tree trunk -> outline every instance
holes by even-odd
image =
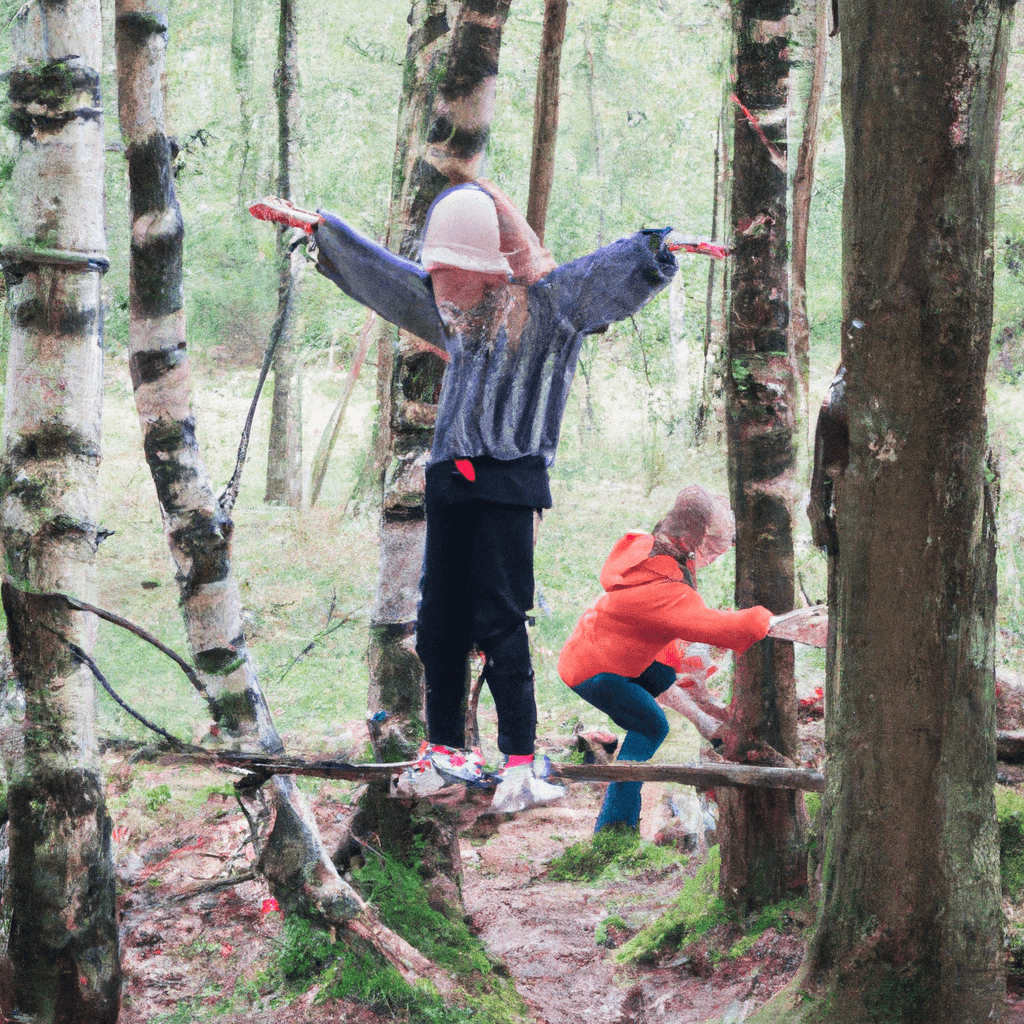
[[[278,295],[278,308],[270,343],[274,345],[274,384],[270,430],[265,500],[301,508],[303,499],[301,381],[295,324],[299,285],[306,260],[299,248],[288,250],[287,239],[291,229],[278,228],[278,254],[281,261]],[[276,90],[278,121],[278,175],[276,193],[280,198],[301,203],[302,198],[295,179],[299,163],[300,127],[300,107],[296,0],[280,0]]]
[[[559,115],[560,61],[567,20],[568,0],[545,0],[544,21],[537,77],[529,192],[526,217],[527,222],[543,243],[548,205],[553,182],[555,153]]]
[[[99,3],[69,4],[32,1],[16,14],[13,33],[14,66],[8,75],[9,123],[19,141],[13,181],[16,245],[2,253],[11,316],[0,480],[0,528],[7,572],[2,591],[14,671],[4,700],[21,711],[20,749],[8,754],[9,870],[4,900],[9,926],[13,1005],[1,1008],[42,1024],[115,1022],[119,1013],[121,976],[110,824],[96,739],[93,676],[67,645],[93,650],[97,620],[37,594],[60,591],[95,600],[103,369],[101,283],[107,265],[104,220],[104,146],[100,82],[102,51]]]
[[[736,8],[737,74],[735,103],[732,214],[735,246],[728,344],[727,416],[730,490],[737,523],[735,600],[738,608],[763,605],[780,614],[794,607],[792,512],[794,480],[794,376],[788,336],[786,117],[789,63],[786,32],[790,7],[770,0],[753,0]],[[723,794],[720,892],[730,902],[748,908],[773,902],[807,884],[803,802],[795,793],[742,791]],[[737,657],[730,714],[735,729],[720,751],[731,761],[755,760],[766,743],[786,759],[798,754],[793,644],[767,638]]]
[[[252,145],[253,107],[254,50],[256,30],[261,5],[253,0],[231,0],[231,75],[238,100],[238,119],[237,146],[240,154],[236,160],[239,171],[237,186],[239,210],[243,217],[243,223],[250,222],[248,207],[256,193],[256,176]]]
[[[792,342],[797,375],[798,423],[801,429],[801,448],[807,435],[809,413],[810,335],[806,292],[807,242],[817,149],[821,99],[824,88],[829,39],[827,30],[828,0],[816,0],[816,8],[812,7],[813,21],[808,34],[813,34],[813,54],[812,73],[805,110],[803,133],[798,153],[793,183],[792,300],[791,318]]]
[[[432,437],[437,398],[444,362],[410,336],[390,331],[379,339],[379,438],[388,454],[383,480],[380,574],[370,625],[368,714],[375,756],[384,762],[412,757],[425,733],[423,669],[413,649],[419,580],[425,539],[424,472]],[[430,202],[448,185],[472,180],[479,175],[493,115],[500,40],[510,0],[468,0],[447,7],[458,12],[452,25],[433,5],[413,5],[393,177],[389,234],[402,254],[415,258]],[[415,830],[423,828],[405,802],[383,799],[380,787],[371,786],[358,827],[375,831],[401,855],[408,855]],[[456,827],[437,821],[438,833],[432,842],[438,881],[462,878]]]
[[[992,319],[994,164],[1012,16],[1008,5],[936,5],[918,0],[883,10],[864,0],[850,0],[841,7],[844,132],[859,143],[847,150],[844,204],[842,349],[850,439],[848,469],[835,483],[838,535],[836,665],[826,684],[826,731],[829,754],[822,913],[801,974],[758,1018],[763,1021],[824,1019],[852,1024],[884,1020],[968,1024],[1001,1018],[1003,995],[999,860],[992,779],[994,764],[995,497],[987,485],[985,383]]]
[[[129,169],[131,230],[130,303],[130,367],[146,457],[152,473],[180,589],[187,636],[195,665],[220,712],[211,734],[226,733],[235,744],[278,753],[283,749],[262,693],[244,635],[239,590],[231,570],[233,521],[218,502],[198,447],[186,341],[182,281],[183,226],[173,186],[170,143],[164,133],[163,90],[167,19],[161,0],[117,0],[116,17],[120,121]],[[282,785],[277,779],[271,784],[277,818],[263,854],[263,868],[284,906],[341,920],[361,911],[363,904],[338,875],[324,847],[308,805],[291,780]]]

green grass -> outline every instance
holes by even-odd
[[[1024,797],[1009,787],[996,786],[996,803],[1000,848],[1000,877],[1004,895],[1015,901],[1019,899],[1024,888]]]
[[[641,839],[638,831],[624,826],[612,826],[602,830],[586,840],[571,845],[550,863],[547,874],[548,878],[555,881],[586,883],[627,875],[634,876],[650,871],[670,870],[686,864],[689,858],[680,855],[671,847],[661,847]]]
[[[636,934],[617,951],[616,958],[620,963],[639,963],[651,961],[666,946],[678,946],[685,939],[694,940],[732,917],[717,894],[720,863],[719,847],[709,849],[707,860],[683,886],[674,904],[656,920]]]

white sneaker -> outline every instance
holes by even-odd
[[[565,787],[547,782],[536,775],[533,763],[504,768],[502,772],[491,803],[491,810],[500,813],[513,813],[532,806],[544,805],[565,796]]]
[[[482,782],[484,762],[482,754],[479,749],[461,750],[437,744],[428,746],[425,757],[443,777],[471,784]],[[421,758],[425,755],[421,748]]]
[[[417,761],[405,768],[394,780],[392,786],[393,795],[405,797],[421,797],[431,795],[455,784],[475,785],[483,783],[483,757],[479,750],[460,750],[424,741],[419,749]]]

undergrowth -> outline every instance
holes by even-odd
[[[670,944],[678,945],[684,936],[691,940],[699,937],[719,924],[731,919],[724,902],[717,894],[719,869],[721,861],[719,847],[714,845],[708,852],[707,860],[685,884],[672,907],[625,943],[615,955],[620,963],[637,963],[651,960],[664,947]]]
[[[377,950],[363,943],[340,942],[300,918],[286,922],[272,969],[288,989],[306,991],[315,983],[320,989],[318,1000],[333,998],[355,1000],[384,1013],[404,1012],[410,1024],[460,1024],[466,1020],[484,1024],[512,1024],[523,1019],[524,1009],[513,984],[497,973],[481,942],[471,933],[462,918],[450,918],[429,906],[423,881],[415,866],[404,864],[386,854],[371,857],[354,875],[364,897],[373,903],[382,921],[409,941],[433,963],[454,975],[466,991],[459,1005],[448,1002],[429,986],[410,986]]]
[[[548,866],[548,877],[553,880],[582,883],[591,882],[616,873],[635,875],[648,871],[662,871],[685,864],[689,858],[680,856],[673,847],[661,847],[641,839],[638,831],[625,827],[613,826],[601,830],[590,839],[570,846]]]
[[[478,974],[482,977],[491,975],[493,966],[482,944],[470,931],[462,918],[452,919],[429,905],[423,882],[416,868],[400,863],[390,855],[369,856],[363,866],[356,871],[356,878],[360,889],[367,901],[373,904],[383,922],[410,942],[434,963],[460,976]],[[419,851],[414,851],[414,859],[419,859]]]

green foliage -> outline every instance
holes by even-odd
[[[1018,899],[1024,887],[1024,798],[1014,790],[1008,787],[996,786],[996,803],[1000,850],[1000,874],[1003,893],[1012,899]]]
[[[590,839],[571,845],[558,857],[552,860],[548,868],[548,877],[554,880],[586,883],[617,874],[637,875],[647,871],[670,870],[686,863],[687,857],[681,857],[672,847],[660,847],[642,840],[638,831],[624,826],[610,826],[593,835]]]
[[[336,941],[326,931],[314,927],[305,919],[287,918],[280,936],[271,976],[281,979],[289,991],[306,991],[314,984],[321,986],[318,1001],[330,998],[355,1000],[391,1015],[402,1013],[410,1024],[460,1024],[471,1021],[477,1024],[512,1024],[523,1019],[522,1004],[513,987],[497,979],[489,986],[491,991],[478,990],[463,997],[465,1005],[450,1004],[427,987],[413,987],[373,948],[361,944]]]
[[[355,875],[366,899],[376,907],[383,922],[398,932],[434,962],[460,975],[478,974],[487,976],[491,971],[491,964],[481,942],[472,935],[462,919],[450,919],[429,905],[422,878],[414,866],[401,864],[389,855],[378,857],[370,856]]]
[[[172,795],[170,788],[167,784],[161,784],[146,791],[144,795],[144,801],[146,809],[151,813],[155,813],[171,801]]]
[[[619,949],[615,959],[622,963],[637,963],[650,960],[665,946],[679,944],[684,938],[695,939],[720,924],[732,919],[723,901],[716,895],[721,861],[719,847],[715,846],[708,851],[708,859],[684,885],[674,904],[654,922],[639,932]]]

